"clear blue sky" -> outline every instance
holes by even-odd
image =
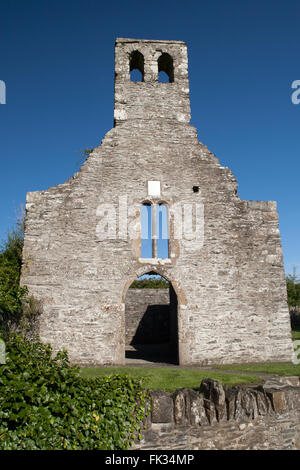
[[[240,198],[254,200],[277,200],[286,271],[290,273],[295,265],[300,274],[299,236],[300,232],[299,202],[300,146],[300,105],[293,105],[291,99],[291,83],[300,78],[300,30],[299,25],[300,1],[216,0],[173,2],[163,0],[147,2],[138,1],[62,0],[0,0],[0,80],[5,81],[7,89],[7,104],[0,106],[0,155],[1,161],[0,238],[4,237],[7,229],[13,225],[18,207],[24,202],[27,191],[41,190],[63,182],[78,169],[78,152],[85,148],[99,145],[105,134],[113,125],[114,44],[116,37],[183,40],[188,44],[192,116],[192,124],[197,127],[199,138],[219,158],[222,165],[230,168],[238,180]]]

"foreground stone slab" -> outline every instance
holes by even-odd
[[[173,423],[174,419],[174,407],[172,397],[167,393],[163,391],[157,390],[151,392],[151,417],[152,423]]]

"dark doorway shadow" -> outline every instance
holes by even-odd
[[[129,338],[128,345],[125,352],[125,358],[132,362],[146,361],[156,363],[179,364],[178,351],[177,295],[170,283],[169,292],[169,303],[163,304],[147,304],[144,311],[141,311],[141,315],[135,327],[134,334]],[[135,312],[132,306],[126,312],[126,316],[134,315]],[[149,299],[149,295],[146,302],[152,299],[152,293]],[[142,289],[138,291],[143,295]],[[131,319],[128,317],[128,325]]]
[[[130,344],[133,345],[164,344],[169,342],[170,332],[170,305],[169,304],[165,305],[148,305],[144,313],[142,318],[139,323],[135,333]]]
[[[130,349],[125,350],[125,358],[133,361],[136,360],[137,362],[141,360],[144,361],[156,363],[164,363],[169,364],[178,365],[178,357],[177,348],[168,343],[164,343],[160,344],[139,344],[129,346]]]

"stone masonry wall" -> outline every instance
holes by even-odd
[[[205,145],[199,142],[196,129],[189,124],[190,110],[187,51],[186,45],[180,41],[153,41],[121,38],[115,42],[115,127],[106,134],[100,146],[96,148],[74,176],[59,186],[27,194],[22,276],[22,282],[43,305],[39,328],[41,340],[52,343],[55,350],[66,347],[72,362],[83,364],[125,364],[125,300],[127,291],[134,279],[146,273],[153,272],[160,274],[172,283],[178,302],[178,344],[180,364],[227,364],[235,362],[290,361],[293,354],[277,209],[275,202],[244,201],[238,197],[236,179],[228,168],[224,167]],[[142,259],[140,251],[140,207],[146,201],[152,204],[166,203],[169,211],[169,259]],[[158,59],[163,52],[172,55],[174,67],[174,82],[158,83]],[[130,82],[130,53],[138,49],[144,56],[144,82]],[[182,236],[178,236],[178,228],[189,210],[196,230],[195,234],[183,231]],[[160,195],[152,196],[148,194],[148,181],[160,181]],[[174,217],[179,206],[183,218]],[[121,224],[126,219],[128,227]],[[199,192],[192,190],[197,185]]]
[[[126,345],[146,343],[151,344],[167,342],[170,332],[170,313],[169,306],[170,298],[169,289],[162,288],[158,289],[149,289],[131,288],[127,290],[125,305],[125,317]]]
[[[204,379],[201,384],[199,392],[189,389],[181,389],[176,391],[172,395],[162,391],[151,391],[151,412],[146,421],[142,440],[134,445],[133,449],[172,450],[178,449],[193,450],[208,450],[212,449],[233,450],[251,450],[258,449],[267,450],[300,449],[300,384],[298,376],[269,381],[260,386],[223,388],[218,382],[210,379]]]

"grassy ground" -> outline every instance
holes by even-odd
[[[198,389],[203,378],[211,378],[218,381],[224,385],[231,386],[240,384],[255,383],[259,383],[260,381],[259,377],[255,376],[243,375],[237,373],[227,374],[220,372],[201,371],[192,369],[165,368],[135,367],[96,367],[92,368],[82,368],[80,371],[81,376],[91,378],[102,375],[120,374],[122,375],[127,374],[137,378],[146,377],[145,387],[153,390],[158,389],[170,392],[180,388],[189,388]]]
[[[296,330],[292,331],[292,336],[293,340],[300,340],[300,329],[298,330]]]
[[[229,370],[261,373],[265,373],[274,374],[282,376],[300,376],[300,364],[296,365],[291,363],[259,363],[257,364],[230,365],[224,366],[216,366],[216,369],[225,370]]]
[[[151,390],[159,389],[171,392],[180,388],[191,388],[198,389],[203,378],[211,378],[218,381],[224,385],[230,386],[261,382],[260,377],[253,375],[247,375],[239,374],[239,371],[243,372],[264,373],[274,374],[282,376],[300,376],[300,364],[296,365],[291,363],[267,363],[255,364],[217,366],[213,367],[221,372],[213,372],[213,371],[166,367],[162,368],[152,367],[93,367],[80,369],[80,375],[87,378],[91,378],[103,375],[107,375],[118,374],[122,375],[127,374],[137,378],[145,378],[145,386]],[[300,340],[300,330],[292,332],[293,340]],[[237,371],[230,373],[222,373],[222,370]]]

